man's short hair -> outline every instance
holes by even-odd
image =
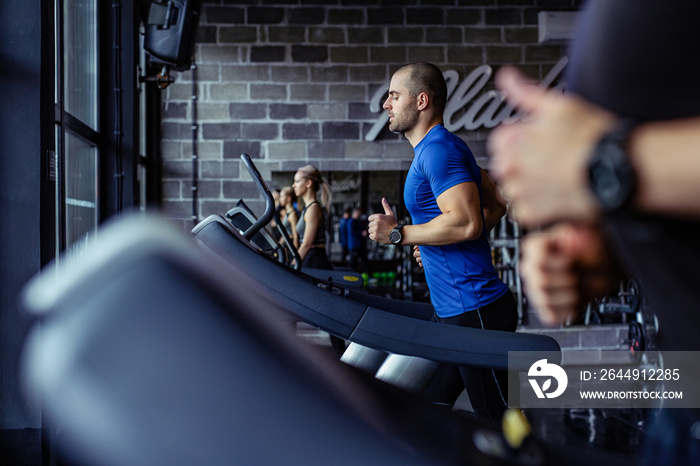
[[[422,92],[426,93],[432,101],[437,113],[441,115],[444,111],[447,98],[447,86],[442,71],[434,64],[423,62],[418,62],[405,65],[395,73],[404,72],[408,73],[406,79],[405,84],[411,96],[416,96]]]

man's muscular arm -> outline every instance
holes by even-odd
[[[427,223],[418,225],[407,225],[402,230],[402,244],[423,245],[446,245],[479,238],[484,227],[481,215],[481,207],[477,185],[473,182],[463,182],[448,189],[437,197],[437,203],[442,213]],[[370,239],[389,245],[389,232],[397,225],[397,221],[386,200],[382,200],[386,214],[373,214],[368,219],[370,223],[369,228]]]

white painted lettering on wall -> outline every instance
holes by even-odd
[[[448,70],[443,73],[447,84],[448,98],[444,114],[445,127],[452,132],[462,129],[475,130],[481,127],[492,128],[501,123],[511,123],[520,119],[524,116],[516,111],[511,104],[505,102],[505,97],[500,91],[492,90],[481,93],[494,72],[490,65],[482,65],[475,69],[459,84],[459,74],[453,70]],[[365,137],[365,141],[374,141],[388,121],[388,115],[383,111],[382,106],[388,91],[388,87],[382,87],[375,93],[370,102],[370,112],[381,114]],[[563,57],[550,71],[540,83],[540,87],[546,88],[550,86],[561,73],[568,62],[568,57]],[[562,82],[554,88],[563,88]]]

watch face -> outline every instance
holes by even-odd
[[[605,135],[599,142],[594,151],[588,166],[589,184],[591,190],[598,201],[603,212],[610,213],[621,209],[630,203],[636,189],[637,180],[635,171],[626,153],[626,147],[630,133],[635,126],[635,122],[631,120],[624,120],[617,129]]]
[[[389,236],[390,242],[394,244],[398,244],[401,240],[402,237],[400,231],[397,229],[393,229],[392,231],[391,229]]]
[[[613,144],[604,144],[599,150],[596,158],[589,168],[591,187],[604,210],[611,211],[620,208],[630,197],[634,188],[634,175],[627,163],[626,157],[622,148]]]
[[[592,175],[595,182],[596,192],[600,198],[605,199],[605,204],[616,204],[620,202],[618,199],[621,195],[621,182],[616,164],[620,156],[616,147],[606,146],[606,152],[599,162],[592,167]]]

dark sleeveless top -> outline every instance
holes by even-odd
[[[325,216],[322,211],[322,215],[319,221],[314,241],[313,240],[312,246],[319,246],[317,245],[325,246],[326,241],[325,228]],[[304,217],[307,210],[311,205],[316,204],[320,204],[316,201],[315,201],[304,207],[300,214],[300,218],[297,223],[296,229],[299,236],[299,241],[302,245],[304,238],[304,234],[306,225]]]
[[[292,213],[298,214],[298,213],[295,208],[294,210],[293,208],[292,212],[286,214],[283,220],[282,221],[282,225],[291,239],[293,235],[292,228],[291,224],[289,220],[289,215]]]

